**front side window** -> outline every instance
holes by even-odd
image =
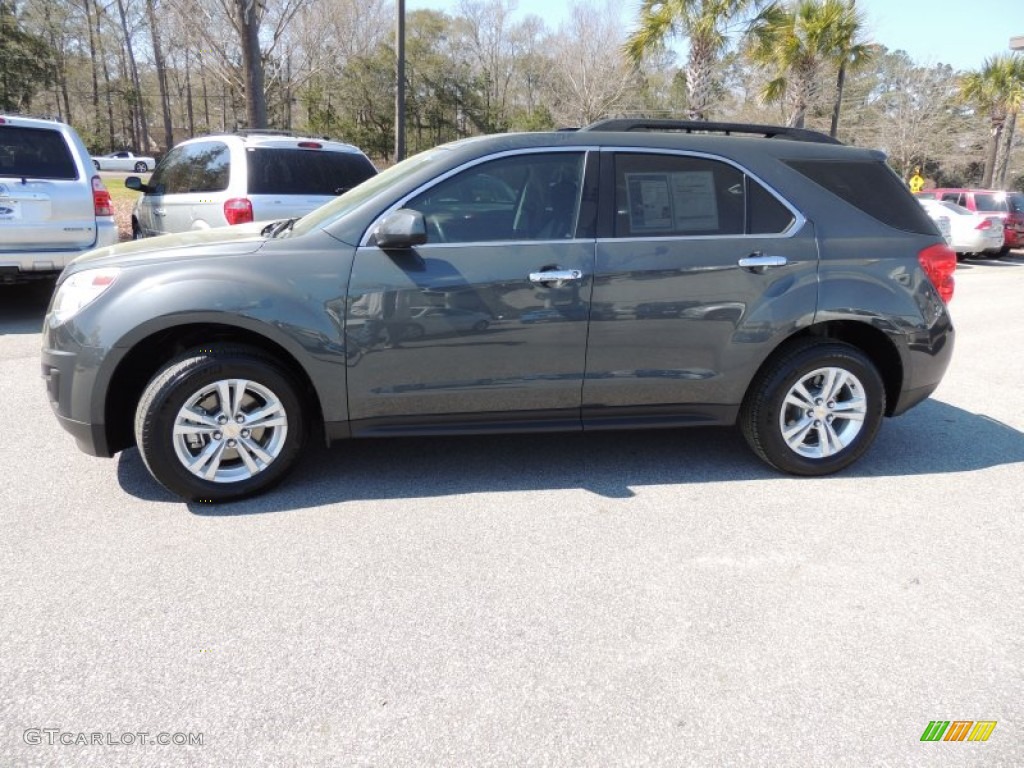
[[[230,166],[230,153],[227,145],[221,142],[201,142],[187,146],[186,154],[189,178],[187,191],[191,193],[210,193],[226,190],[228,186]]]
[[[185,152],[183,147],[176,147],[169,152],[158,165],[151,178],[149,184],[158,195],[167,194],[173,194],[187,192],[188,188],[189,171]]]
[[[431,242],[458,243],[500,241],[561,240],[575,236],[579,210],[584,154],[575,152],[515,155],[479,164],[446,179],[408,201],[404,207],[419,211],[426,217]]]

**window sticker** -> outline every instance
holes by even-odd
[[[714,175],[712,171],[688,171],[671,173],[629,173],[625,174],[631,230],[635,233],[662,233],[719,230],[719,220],[714,185]]]

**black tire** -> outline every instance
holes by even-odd
[[[132,240],[137,240],[142,239],[142,234],[137,219],[133,218],[131,227],[132,229]]]
[[[135,164],[134,168],[135,172],[139,173],[143,173],[147,172],[148,168],[147,163],[139,161]]]
[[[489,322],[486,320],[480,320],[473,325],[472,330],[476,332],[482,332],[486,330],[489,326]]]
[[[100,163],[95,160],[91,161],[93,162],[94,167],[97,171],[101,170]]]
[[[885,411],[885,388],[878,370],[868,357],[858,349],[848,344],[825,340],[807,340],[782,349],[753,381],[741,407],[739,421],[744,436],[755,453],[768,464],[784,472],[806,476],[821,476],[839,471],[855,462],[868,450],[876,435]],[[850,377],[843,385],[828,388],[836,395],[834,401],[812,396],[825,392],[826,386],[817,391],[818,384],[827,384],[828,371],[841,372]],[[806,410],[786,401],[799,382],[807,384],[803,390],[813,397]],[[785,438],[783,423],[792,429],[791,443]],[[845,413],[860,413],[863,419],[847,418]],[[795,399],[805,402],[801,393]]]
[[[224,345],[191,350],[168,362],[149,382],[136,408],[135,437],[144,462],[153,477],[170,491],[191,501],[221,502],[244,498],[269,489],[285,477],[303,448],[307,429],[298,390],[292,378],[273,360],[251,348]],[[175,435],[175,426],[186,404],[193,402],[193,413],[202,413],[210,419],[210,426],[196,424],[196,432],[211,429],[218,418],[223,417],[223,431],[189,436]],[[228,406],[227,411],[241,417],[242,421],[228,420],[216,389],[217,382],[245,380],[245,387],[229,393],[239,407]],[[186,460],[197,459],[206,452],[218,457],[212,469],[215,480],[201,477],[186,466]],[[276,422],[260,428],[258,418],[247,431],[245,419],[271,406]]]

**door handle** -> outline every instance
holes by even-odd
[[[542,284],[552,282],[577,281],[582,279],[583,275],[581,270],[571,269],[573,270],[551,270],[529,273],[529,281],[536,284]]]
[[[166,209],[164,208],[154,208],[153,211],[154,215],[159,216],[165,216],[166,214]]]
[[[757,252],[746,257],[739,259],[738,264],[741,268],[756,272],[763,272],[768,268],[780,267],[788,265],[788,259],[783,256],[768,255]]]

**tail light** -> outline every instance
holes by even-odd
[[[991,219],[985,219],[975,227],[978,230],[987,230],[991,229],[993,225]]]
[[[112,200],[109,192],[104,185],[98,175],[92,177],[92,185],[94,205],[94,214],[97,216],[110,216],[114,215]]]
[[[954,274],[957,262],[955,253],[947,244],[935,244],[919,252],[918,259],[924,272],[936,289],[943,301],[947,303],[951,300],[954,290]]]
[[[223,208],[225,217],[229,225],[241,224],[251,222],[254,220],[253,210],[251,201],[246,198],[235,198],[225,201]]]

